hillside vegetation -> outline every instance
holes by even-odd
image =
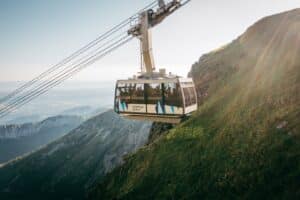
[[[244,34],[227,46],[203,56],[193,66],[190,74],[195,80],[199,97],[200,106],[198,111],[189,120],[170,131],[133,155],[127,157],[124,165],[116,169],[106,177],[104,181],[91,189],[89,195],[90,199],[300,199],[300,59],[300,8],[292,11],[262,19],[247,30]]]

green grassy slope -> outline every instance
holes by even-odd
[[[263,19],[248,29],[246,33],[225,47],[203,56],[192,68],[191,73],[195,80],[201,105],[198,112],[188,121],[173,129],[167,134],[141,150],[137,153],[128,157],[126,163],[107,176],[104,181],[90,191],[90,199],[295,199],[300,197],[300,80],[300,10],[298,9]]]

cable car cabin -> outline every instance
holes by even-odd
[[[142,62],[140,75],[128,80],[121,80],[117,81],[115,93],[115,112],[127,118],[141,120],[145,120],[169,123],[180,123],[183,118],[192,112],[197,110],[197,97],[194,84],[192,79],[184,79],[171,74],[167,75],[166,76],[165,69],[160,69],[160,71],[156,73],[152,49],[152,42],[150,29],[161,23],[164,19],[170,15],[176,10],[185,4],[178,0],[172,0],[167,3],[163,0],[158,1],[159,6],[157,10],[151,9],[145,10],[140,13],[136,24],[135,24],[128,30],[128,34],[140,40]]]
[[[197,97],[194,85],[192,79],[172,78],[163,78],[159,79],[143,79],[121,80],[117,81],[115,93],[115,112],[127,118],[139,120],[146,120],[158,122],[173,123],[173,124],[180,123],[183,118],[192,112],[197,110]]]

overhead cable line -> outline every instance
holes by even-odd
[[[8,100],[30,87],[34,84],[48,75],[61,67],[65,64],[69,62],[76,57],[90,49],[96,45],[100,42],[107,38],[112,34],[125,27],[130,24],[133,20],[137,19],[139,13],[143,11],[144,10],[153,8],[158,5],[156,1],[154,1],[138,12],[120,23],[109,30],[77,51],[61,61],[57,64],[52,67],[38,76],[15,90],[0,100],[0,103],[3,103]]]
[[[48,77],[47,79],[40,83],[35,86],[30,90],[26,92],[22,97],[22,95],[17,97],[13,99],[8,102],[10,107],[17,103],[19,101],[25,98],[26,98],[26,96],[31,94],[42,87],[43,87],[50,83],[62,74],[67,73],[75,67],[73,66],[77,66],[78,63],[80,63],[89,57],[90,55],[98,52],[102,50],[100,49],[106,49],[110,47],[110,45],[112,45],[117,41],[118,41],[127,37],[130,37],[125,33],[127,32],[123,32],[123,33],[112,39],[108,41],[101,46],[95,49],[87,55],[83,56],[85,57],[80,58],[74,62],[69,65],[68,65],[65,67],[60,71],[53,75]],[[2,111],[0,108],[0,115]]]
[[[96,54],[90,57],[90,59],[84,62],[80,63],[78,68],[74,68],[73,70],[68,73],[65,74],[58,79],[53,82],[45,87],[40,89],[38,92],[35,92],[23,99],[18,101],[15,105],[11,106],[7,106],[6,108],[1,110],[0,114],[0,118],[2,118],[9,114],[10,112],[14,111],[25,104],[37,97],[45,93],[54,87],[58,85],[64,81],[88,66],[92,64],[103,57],[130,41],[133,37],[130,37],[126,39],[121,41],[121,40],[116,43],[111,47],[106,49],[100,54]]]
[[[5,97],[0,100],[0,103],[4,103],[3,102],[8,100],[26,89],[38,81],[45,77],[49,74],[53,72],[69,62],[81,54],[85,52],[93,47],[111,35],[108,34],[112,34],[122,28],[128,25],[131,22],[128,20],[123,21],[123,22],[116,26],[112,29],[99,37],[88,44],[68,57],[64,59],[57,64],[52,67],[35,78],[21,86],[21,87],[17,89]]]

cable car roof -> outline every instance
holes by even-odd
[[[135,79],[119,80],[118,79],[117,84],[131,84],[129,83],[135,84],[144,83],[148,84],[155,83],[179,83],[177,82],[184,83],[193,83],[193,82],[191,78],[182,78],[179,77],[175,78],[167,78],[149,79],[140,79],[142,78]]]

